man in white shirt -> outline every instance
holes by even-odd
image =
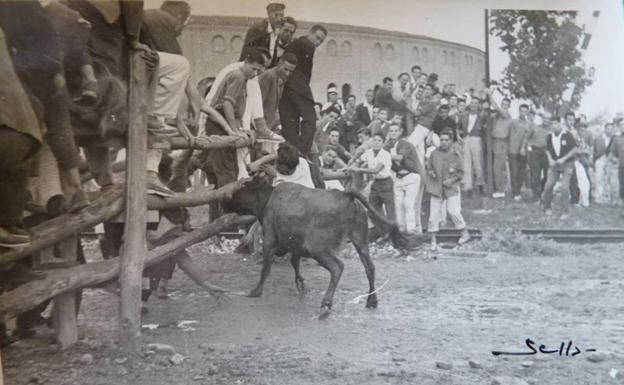
[[[369,201],[378,212],[383,213],[385,207],[385,214],[388,219],[392,221],[396,219],[392,173],[391,167],[392,165],[392,159],[390,153],[382,148],[385,141],[385,136],[381,133],[377,133],[372,137],[371,148],[365,151],[361,158],[364,163],[366,163],[366,167],[358,167],[350,166],[347,170],[371,175],[374,180],[371,186]]]

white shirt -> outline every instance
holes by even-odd
[[[263,113],[262,96],[257,76],[248,80],[246,85],[247,91],[247,95],[245,109],[242,119],[242,128],[247,130],[251,128],[252,121],[264,117]],[[220,85],[227,74],[242,67],[245,63],[242,61],[228,64],[219,72],[209,92],[205,98],[205,102],[210,105]],[[207,115],[201,112],[199,120],[200,134],[203,134]]]
[[[373,149],[367,149],[362,156],[362,160],[366,162],[369,169],[376,168],[380,163],[383,167],[377,174],[373,174],[373,179],[384,179],[392,176],[391,166],[392,164],[391,156],[389,152],[383,149],[381,149],[375,156]]]
[[[282,174],[277,171],[273,184],[275,186],[280,183],[285,182],[295,183],[310,188],[315,188],[312,178],[311,173],[310,167],[306,159],[299,157],[299,163],[292,175],[286,175]]]
[[[551,136],[551,142],[552,144],[557,157],[559,157],[561,149],[561,141],[564,130],[563,130],[558,134],[560,135],[557,135],[553,132]]]
[[[269,23],[267,23],[267,32],[269,33],[270,37],[270,44],[269,49],[271,58],[273,58],[273,56],[278,37],[279,29],[273,29],[272,25]]]
[[[470,133],[474,127],[475,124],[477,119],[478,115],[477,113],[469,113],[468,118],[468,122],[467,133]]]

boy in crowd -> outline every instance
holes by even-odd
[[[557,117],[551,117],[552,131],[547,137],[547,154],[549,165],[547,179],[542,196],[542,202],[546,211],[546,215],[552,215],[551,203],[552,203],[554,187],[559,178],[562,177],[562,186],[561,190],[562,194],[561,201],[563,212],[561,218],[564,219],[569,216],[570,200],[570,181],[574,168],[575,156],[577,152],[577,144],[573,134],[567,130],[564,130]]]
[[[395,201],[397,222],[400,230],[412,233],[422,232],[420,218],[416,218],[415,204],[420,187],[421,179],[421,175],[424,171],[420,164],[415,150],[413,146],[403,138],[404,129],[399,125],[391,124],[389,131],[388,140],[384,147],[391,154],[392,164],[392,169],[394,172],[394,197]]]
[[[521,194],[521,188],[524,183],[526,172],[527,162],[526,153],[523,149],[523,145],[528,132],[533,124],[528,115],[530,109],[526,103],[519,106],[519,118],[513,120],[510,128],[509,139],[509,169],[512,195],[514,200],[519,201],[522,199]]]
[[[595,201],[598,203],[604,203],[609,201],[609,188],[607,168],[608,162],[607,163],[608,157],[607,149],[610,147],[613,136],[614,138],[615,127],[612,122],[607,122],[604,126],[604,131],[602,134],[595,137],[593,143],[593,160],[596,178],[595,195]]]
[[[327,144],[333,146],[337,152],[337,154],[341,160],[345,163],[349,161],[352,156],[351,155],[340,142],[341,136],[340,130],[336,127],[330,128]]]
[[[388,109],[375,107],[378,108],[378,114],[369,125],[368,128],[372,135],[379,133],[386,135],[389,127],[388,116]]]
[[[331,145],[327,145],[323,151],[319,159],[320,167],[320,173],[322,178],[325,182],[326,189],[334,189],[342,191],[344,190],[341,180],[349,179],[350,175],[343,169],[347,166],[339,159],[336,148]]]
[[[428,227],[428,232],[431,233],[431,250],[437,250],[437,243],[436,234],[439,230],[439,225],[441,221],[442,209],[443,202],[446,200],[446,206],[448,215],[453,222],[455,228],[462,231],[461,236],[458,242],[461,245],[470,240],[470,235],[467,230],[465,222],[461,212],[460,186],[463,176],[463,160],[457,150],[452,147],[452,129],[446,128],[440,132],[440,145],[431,155],[428,160],[428,177],[426,181],[426,189],[431,194],[430,203],[430,213]]]
[[[394,198],[392,175],[392,161],[390,153],[383,149],[383,145],[385,141],[385,135],[378,133],[372,136],[371,148],[365,151],[362,157],[362,161],[367,165],[364,167],[349,166],[347,170],[359,173],[371,175],[373,179],[370,192],[369,201],[373,207],[381,213],[384,213],[383,208],[385,208],[385,215],[389,220],[394,221],[396,216]]]
[[[624,119],[620,119],[618,122],[618,126],[619,134],[613,137],[611,145],[610,152],[611,156],[618,159],[618,168],[619,190],[619,194],[620,200],[618,204],[622,205],[624,198]]]
[[[530,187],[532,191],[533,198],[535,201],[539,200],[542,194],[548,172],[549,163],[546,152],[547,138],[550,132],[551,122],[552,117],[550,113],[546,112],[542,115],[542,125],[530,124],[521,149],[521,154],[525,153],[528,157],[530,182]]]

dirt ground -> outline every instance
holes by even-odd
[[[302,261],[302,270],[309,292],[300,300],[295,289],[293,272],[288,259],[277,258],[261,299],[232,295],[228,303],[218,303],[178,270],[170,284],[170,299],[149,298],[140,342],[144,354],[134,361],[120,355],[116,345],[118,295],[111,289],[86,289],[79,321],[80,342],[62,353],[50,342],[51,332],[41,325],[36,338],[19,341],[2,351],[6,384],[100,385],[109,384],[155,385],[182,384],[336,384],[347,385],[382,384],[540,384],[555,385],[624,383],[624,279],[623,244],[589,245],[568,245],[540,240],[527,241],[511,233],[432,254],[424,248],[404,256],[391,249],[373,246],[371,254],[376,265],[379,309],[367,310],[359,296],[366,292],[367,284],[361,263],[352,250],[344,253],[345,270],[335,296],[333,313],[325,320],[319,320],[321,298],[329,281],[329,274],[313,261]],[[200,269],[217,284],[238,291],[249,291],[259,278],[260,264],[250,256],[233,253],[236,241],[225,240],[219,247],[210,240],[189,249]],[[537,207],[513,203],[497,208],[497,216],[465,210],[470,227],[492,228],[557,226],[541,217]],[[620,210],[600,206],[597,210],[573,212],[572,222],[591,227],[623,226]],[[527,338],[557,353],[525,356],[493,356],[491,351],[530,352],[524,343]],[[575,356],[558,355],[560,343],[570,341],[583,352]],[[86,243],[88,257],[100,258],[95,243]],[[184,362],[170,363],[175,352],[182,356]],[[157,349],[146,346],[152,343],[171,345]],[[196,210],[193,216],[200,222],[203,210]]]

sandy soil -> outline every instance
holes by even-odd
[[[360,261],[347,253],[344,273],[335,297],[333,314],[324,321],[318,320],[320,301],[329,279],[328,273],[313,261],[304,261],[301,268],[310,292],[303,300],[297,296],[291,264],[283,258],[276,261],[261,299],[232,296],[230,303],[218,304],[178,271],[171,283],[170,299],[151,298],[143,325],[160,325],[144,332],[140,339],[142,346],[152,343],[168,344],[187,359],[175,366],[168,361],[172,353],[148,353],[133,362],[118,354],[115,344],[118,298],[114,292],[101,289],[86,290],[79,322],[81,341],[61,354],[49,341],[49,331],[42,327],[38,338],[21,341],[2,351],[7,385],[20,385],[29,383],[98,385],[103,384],[161,385],[170,384],[474,384],[624,384],[624,325],[622,244],[566,247],[558,256],[518,255],[457,251],[441,252],[435,258],[424,250],[403,257],[391,250],[376,248],[372,253],[377,269],[377,285],[381,287],[378,310],[365,309],[363,301],[352,303],[368,287]],[[216,247],[207,241],[190,249],[197,264],[219,284],[235,290],[251,290],[259,276],[260,265],[246,256],[232,253],[211,254]],[[543,353],[530,356],[492,356],[491,350],[527,351],[524,341],[529,338],[554,350],[569,339],[582,350],[594,348],[598,353],[582,353],[574,357]],[[180,321],[197,321],[181,326]]]

